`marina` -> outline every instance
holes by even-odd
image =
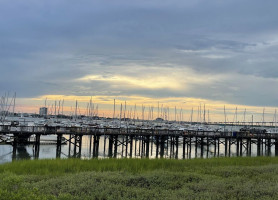
[[[69,114],[64,114],[64,100],[60,100],[52,106],[50,112],[45,98],[45,106],[39,108],[39,114],[25,113],[15,113],[15,103],[16,93],[11,99],[6,95],[2,97],[2,105],[0,115],[0,155],[2,163],[23,159],[60,158],[80,158],[84,159],[97,158],[158,158],[181,159],[242,156],[278,156],[278,138],[276,109],[272,121],[265,120],[265,109],[263,109],[261,121],[254,121],[252,113],[250,122],[246,120],[246,108],[243,113],[243,120],[238,121],[238,109],[231,113],[234,121],[228,121],[227,112],[225,105],[223,111],[224,122],[216,122],[211,120],[210,113],[205,104],[198,106],[195,121],[193,117],[194,113],[192,108],[188,121],[184,121],[184,115],[182,107],[178,112],[175,105],[173,110],[158,103],[156,108],[152,106],[145,112],[146,107],[142,104],[142,112],[137,112],[136,104],[129,110],[125,101],[117,111],[115,98],[113,108],[113,117],[99,117],[98,112],[98,105],[94,105],[91,98],[82,114],[77,101],[75,103],[75,111]]]

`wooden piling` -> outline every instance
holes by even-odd
[[[225,139],[225,145],[224,143],[225,147],[225,158],[227,156],[228,146],[228,140],[226,136]]]
[[[275,142],[275,156],[278,156],[278,139],[276,137]]]
[[[62,138],[62,134],[57,134],[57,138],[56,153],[56,158],[60,158],[61,156],[61,150]],[[36,137],[36,144],[37,142],[37,135]]]
[[[183,159],[185,159],[185,152],[186,140],[185,136],[183,136]]]
[[[108,157],[110,157],[111,159],[113,152],[113,135],[109,135],[109,139],[108,150]]]
[[[118,142],[118,135],[114,135],[114,158],[118,157],[117,156]]]
[[[165,140],[165,136],[161,136],[160,147],[161,145],[160,150],[160,158],[163,158],[164,156],[164,150]]]
[[[204,148],[204,140],[203,142],[204,139],[202,135],[201,138],[201,145],[200,143],[201,151],[201,158],[203,158]]]
[[[241,136],[240,141],[240,156],[244,155],[243,154],[243,150],[242,152],[243,146],[243,140]]]
[[[129,137],[130,136],[126,135],[126,139],[125,142],[126,140],[125,147],[125,156],[127,159],[128,153],[128,147],[129,141]]]
[[[40,138],[41,134],[35,134],[35,156],[34,154],[35,159],[38,159],[39,158],[40,144]],[[60,148],[61,150],[61,146],[60,144]]]
[[[259,137],[257,140],[257,156],[260,156],[261,154],[261,140]]]
[[[150,143],[149,145],[150,141],[150,136],[148,136],[150,135],[146,136],[146,157],[149,158],[149,147]]]
[[[156,136],[156,158],[158,158],[159,148],[159,136]]]
[[[192,137],[190,135],[189,140],[189,158],[191,158],[191,154],[192,144]]]
[[[178,152],[179,142],[179,136],[176,136],[175,144],[176,146],[175,158],[178,159],[178,154],[179,150]]]
[[[130,136],[130,149],[129,154],[130,152],[130,158],[132,158],[133,142],[133,136]]]

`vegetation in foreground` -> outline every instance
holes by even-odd
[[[129,159],[81,160],[77,159],[59,160],[45,160],[19,161],[0,165],[0,199],[278,199],[278,157],[259,157],[255,158],[220,158],[204,159],[182,160],[169,160],[161,159],[157,160],[141,159]]]

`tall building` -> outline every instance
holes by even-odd
[[[47,116],[47,107],[41,107],[39,110],[39,115],[43,116]]]

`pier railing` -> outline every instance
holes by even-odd
[[[180,130],[156,128],[122,128],[116,127],[118,128],[108,127],[74,127],[52,126],[24,126],[4,125],[0,125],[0,135],[11,134],[23,134],[30,135],[34,134],[51,135],[71,134],[88,135],[140,135],[144,136],[151,135],[165,135],[188,136],[192,137],[196,136],[201,137],[219,137],[226,138],[224,137],[233,138],[263,138],[278,139],[278,133],[268,133],[264,131],[254,131],[250,130],[240,131],[224,131],[226,132],[221,131],[203,130]]]

